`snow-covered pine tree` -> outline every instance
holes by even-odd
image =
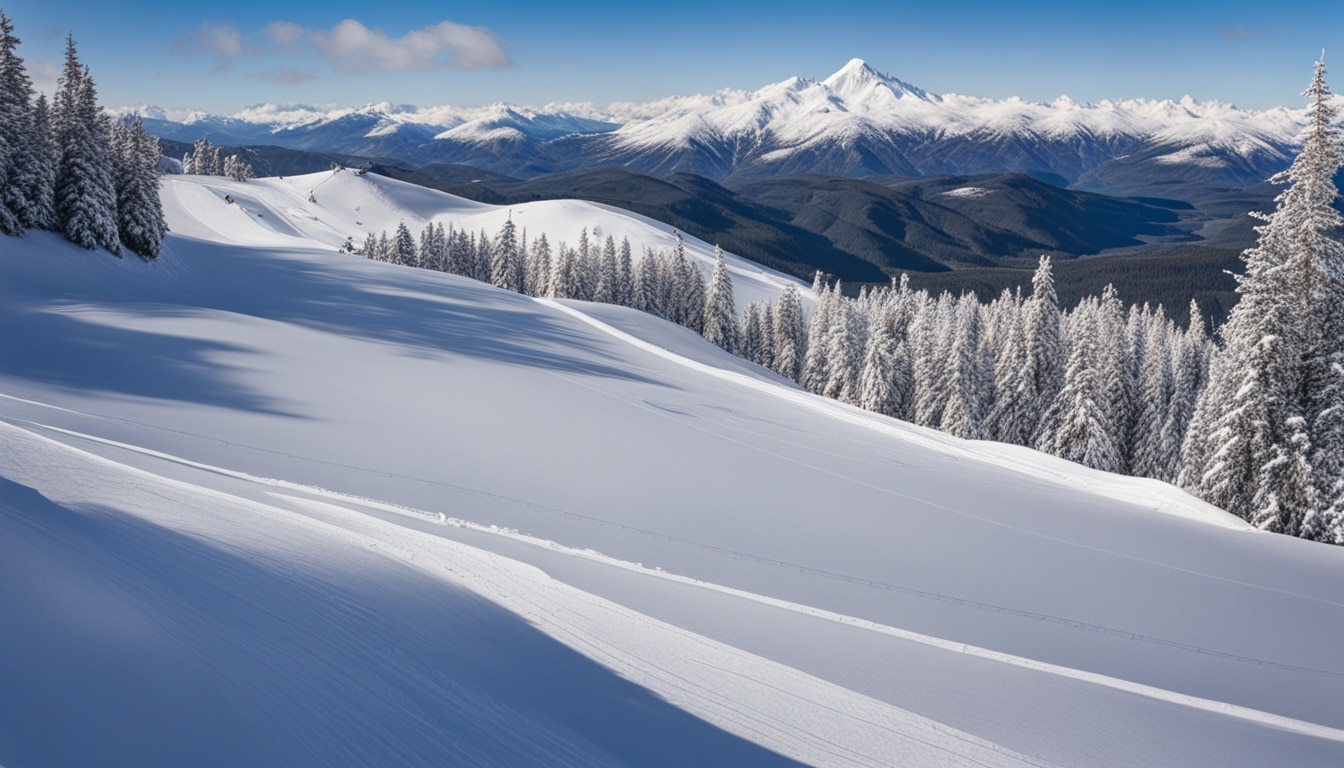
[[[989,395],[985,365],[980,353],[980,338],[982,323],[982,307],[973,293],[967,293],[956,304],[952,329],[950,353],[944,358],[945,372],[942,377],[947,383],[947,394],[939,425],[941,430],[966,439],[979,439],[983,407]]]
[[[1144,347],[1136,390],[1136,414],[1133,432],[1130,465],[1130,474],[1169,481],[1176,469],[1163,442],[1167,437],[1164,428],[1170,416],[1170,409],[1175,383],[1173,365],[1177,357],[1173,352],[1173,338],[1178,335],[1164,315],[1150,311],[1143,314],[1146,329],[1143,333]]]
[[[659,299],[662,293],[659,272],[659,259],[645,247],[642,252],[642,258],[634,265],[630,307],[662,317]]]
[[[618,254],[617,263],[616,303],[622,306],[632,306],[634,289],[633,259],[631,246],[628,237],[623,237]]]
[[[1004,316],[1000,320],[997,335],[999,341],[994,371],[994,401],[985,420],[983,434],[989,439],[1020,445],[1029,445],[1039,416],[1036,412],[1038,401],[1029,364],[1024,309],[1014,305],[1011,312],[1004,308]]]
[[[407,225],[403,222],[399,222],[391,241],[391,249],[389,255],[389,259],[392,263],[405,266],[414,266],[416,262],[416,246],[415,241]]]
[[[583,227],[575,247],[572,253],[573,257],[570,263],[573,272],[569,298],[584,300],[591,300],[596,289],[597,275],[597,262],[591,242],[588,227]]]
[[[820,394],[824,391],[830,377],[829,346],[827,341],[840,299],[837,292],[825,284],[822,273],[818,271],[815,275],[813,289],[816,300],[810,320],[804,354],[798,379],[799,383],[809,391]]]
[[[522,269],[522,256],[519,249],[516,228],[510,215],[495,238],[491,251],[491,283],[495,286],[518,292],[522,291],[523,278]]]
[[[1241,255],[1247,271],[1237,279],[1240,298],[1223,328],[1224,345],[1211,366],[1209,387],[1200,399],[1182,457],[1189,462],[1182,476],[1200,496],[1264,529],[1316,538],[1326,537],[1336,522],[1327,518],[1340,491],[1333,484],[1340,474],[1338,423],[1323,398],[1339,391],[1333,387],[1343,372],[1333,368],[1341,359],[1341,284],[1344,280],[1344,245],[1337,237],[1344,220],[1332,206],[1339,193],[1332,179],[1343,161],[1334,125],[1336,114],[1325,78],[1324,61],[1319,61],[1307,92],[1309,123],[1302,151],[1288,171],[1275,178],[1290,185],[1276,198],[1276,209],[1258,229],[1258,244]]]
[[[736,351],[738,340],[737,316],[734,299],[732,281],[727,269],[722,248],[716,245],[715,256],[715,264],[703,308],[702,331],[704,338],[730,352]]]
[[[45,94],[40,94],[34,104],[32,129],[33,155],[36,161],[33,196],[35,222],[33,226],[40,229],[52,230],[58,227],[54,193],[57,164],[57,151],[52,132],[51,113]]]
[[[1108,284],[1103,291],[1099,307],[1100,313],[1092,329],[1098,336],[1100,354],[1098,375],[1103,387],[1101,407],[1107,418],[1110,434],[1117,451],[1118,464],[1109,471],[1127,473],[1130,452],[1129,439],[1131,434],[1134,408],[1134,369],[1130,353],[1131,345],[1126,311],[1113,285]]]
[[[859,379],[866,347],[866,321],[856,303],[843,297],[839,283],[831,289],[833,302],[828,310],[827,331],[821,342],[826,348],[827,377],[821,394],[851,404],[857,404],[859,399]]]
[[[1105,411],[1106,383],[1103,379],[1105,356],[1100,325],[1108,314],[1095,297],[1083,301],[1074,311],[1070,320],[1070,352],[1065,370],[1064,385],[1055,398],[1044,420],[1047,429],[1038,440],[1037,449],[1093,468],[1116,472],[1121,463],[1120,450],[1113,433],[1114,425],[1110,414]]]
[[[598,259],[598,267],[594,289],[593,300],[601,303],[616,304],[618,294],[619,268],[616,244],[613,236],[609,234],[605,239],[601,253]]]
[[[555,298],[576,298],[579,291],[579,279],[577,263],[578,257],[575,251],[562,241],[558,246],[556,256],[552,263],[549,296]]]
[[[867,410],[898,418],[907,418],[912,384],[908,357],[898,329],[897,310],[889,304],[878,309],[878,315],[870,330],[859,380],[859,406]]]
[[[1029,423],[1025,426],[1034,441],[1039,434],[1041,418],[1053,402],[1063,383],[1063,373],[1066,350],[1062,341],[1060,307],[1054,284],[1050,258],[1043,255],[1033,278],[1033,293],[1024,308],[1024,331],[1027,347],[1027,363],[1036,407],[1025,412]]]
[[[59,223],[67,239],[87,249],[102,247],[119,254],[120,250],[112,153],[110,143],[110,121],[98,108],[95,87],[87,69],[80,65],[73,38],[68,36],[64,71],[60,79],[53,112],[54,133],[59,156],[54,191],[55,206]]]
[[[422,230],[418,239],[415,263],[416,267],[432,269],[436,260],[435,245],[435,222],[429,222]]]
[[[158,167],[161,153],[158,139],[147,132],[140,118],[114,126],[113,141],[119,234],[121,241],[132,251],[146,258],[155,258],[158,254],[168,229],[160,200]]]
[[[547,235],[543,232],[533,240],[532,244],[527,250],[527,257],[525,275],[525,288],[529,295],[541,297],[550,295],[550,279],[552,271],[552,260],[551,249]]]
[[[942,422],[942,414],[948,395],[947,369],[946,360],[951,350],[953,334],[953,319],[957,300],[945,291],[937,300],[922,301],[912,322],[911,331],[915,387],[912,420],[919,425],[936,428]]]
[[[773,370],[790,380],[799,381],[808,335],[807,323],[798,289],[790,285],[785,288],[778,301],[773,315]]]
[[[0,233],[15,235],[29,228],[49,226],[42,199],[44,147],[38,135],[32,99],[32,88],[23,63],[16,50],[20,40],[15,36],[12,21],[0,11]]]
[[[194,142],[192,151],[184,156],[182,166],[182,173],[192,175],[209,175],[209,167],[214,148],[208,138],[201,137]]]
[[[237,181],[247,181],[255,178],[254,170],[251,164],[244,161],[240,155],[229,155],[230,167],[224,171],[224,175]]]

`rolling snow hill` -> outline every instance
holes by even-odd
[[[1097,473],[1020,448],[959,440],[810,396],[660,320],[620,308],[530,299],[449,275],[382,264],[334,252],[355,227],[383,229],[401,221],[501,221],[506,211],[375,177],[338,174],[241,184],[212,178],[172,177],[162,192],[172,233],[155,263],[78,250],[46,232],[0,243],[0,432],[0,765],[728,765],[1339,765],[1344,759],[1344,668],[1335,649],[1344,631],[1344,550],[1258,532],[1164,484]],[[608,208],[517,206],[515,220],[666,236]],[[737,271],[739,295],[785,284],[778,274]]]

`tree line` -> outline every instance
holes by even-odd
[[[73,38],[67,37],[65,66],[50,104],[43,93],[36,95],[17,50],[20,41],[9,18],[0,11],[0,233],[14,237],[34,229],[62,232],[68,240],[88,249],[104,248],[120,256],[123,247],[148,259],[158,256],[167,228],[159,195],[158,167],[161,155],[158,139],[148,134],[140,120],[116,122],[98,107],[95,85],[87,67],[80,65]]]

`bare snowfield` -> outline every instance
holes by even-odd
[[[156,263],[83,252],[44,232],[0,242],[0,436],[0,766],[57,765],[1344,765],[1344,550],[1258,532],[1165,484],[1093,472],[1022,448],[963,441],[814,397],[664,321],[616,307],[535,300],[459,278],[335,253],[348,235],[435,220],[476,229],[508,215],[557,241],[586,227],[651,245],[670,235],[642,218],[582,202],[494,208],[383,179],[342,173],[249,182],[169,177],[162,193],[173,234]],[[733,273],[738,299],[773,298],[789,279],[739,260]],[[707,262],[713,249],[693,240],[688,250]]]

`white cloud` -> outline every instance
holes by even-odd
[[[197,30],[184,36],[174,43],[174,47],[193,54],[209,54],[219,57],[227,57],[238,56],[244,52],[244,41],[241,32],[231,25],[203,22]]]
[[[356,20],[348,19],[339,23],[329,31],[314,31],[308,36],[326,58],[346,72],[430,70],[444,68],[470,69],[507,67],[512,63],[493,34],[485,28],[468,26],[448,21],[413,31],[399,38],[391,38],[381,30],[368,28]]]
[[[285,48],[293,48],[300,44],[309,33],[298,24],[282,20],[270,23],[264,30],[265,35],[273,42]]]

